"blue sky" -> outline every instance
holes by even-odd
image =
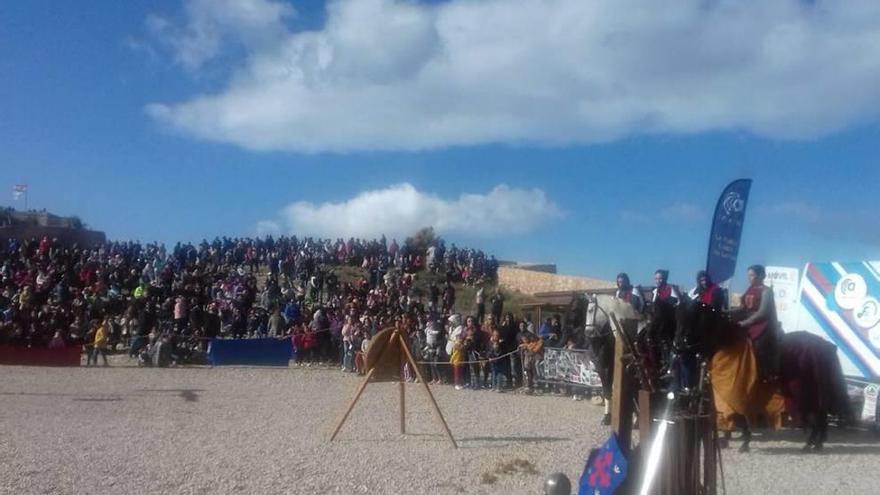
[[[687,285],[704,262],[714,201],[727,182],[742,177],[754,178],[737,277],[752,263],[799,266],[809,260],[880,259],[878,138],[880,98],[870,41],[880,30],[878,9],[857,12],[817,3],[781,2],[785,9],[750,5],[755,33],[737,32],[749,12],[727,12],[723,18],[693,7],[657,21],[634,15],[621,21],[606,1],[583,13],[571,2],[517,2],[498,15],[498,2],[401,2],[378,0],[333,3],[254,0],[235,4],[196,0],[183,2],[13,2],[3,6],[0,40],[0,183],[10,191],[18,183],[28,183],[30,206],[79,216],[114,239],[193,241],[217,235],[252,235],[259,231],[335,233],[351,227],[404,232],[423,220],[435,222],[448,240],[488,250],[503,259],[557,263],[561,272],[607,278],[624,269],[644,284],[658,266],[671,268],[673,280]],[[598,42],[580,38],[579,19],[586,23],[610,17],[620,24]],[[546,15],[553,32],[514,36],[537,13]],[[680,43],[699,28],[715,33],[693,54]],[[723,33],[735,40],[761,38],[761,44],[729,55]],[[854,62],[840,62],[840,45]],[[278,71],[294,81],[276,84]]]

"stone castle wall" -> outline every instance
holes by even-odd
[[[532,295],[537,293],[548,292],[582,290],[590,290],[614,288],[614,282],[588,278],[553,274],[511,267],[498,267],[498,279],[500,285],[509,289]]]
[[[23,241],[35,238],[39,240],[44,237],[51,239],[56,238],[64,244],[71,244],[76,243],[80,246],[85,247],[91,247],[105,242],[106,238],[104,232],[58,227],[47,227],[31,224],[16,224],[0,228],[0,238],[5,242],[6,239],[14,238]]]

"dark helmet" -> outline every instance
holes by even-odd
[[[544,495],[571,495],[571,484],[568,478],[562,473],[553,473],[546,478],[544,485]]]

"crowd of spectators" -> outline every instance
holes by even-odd
[[[534,387],[535,363],[544,345],[563,346],[567,343],[558,320],[541,323],[538,333],[528,319],[518,319],[510,312],[504,313],[504,296],[498,289],[487,295],[484,288],[495,283],[498,261],[478,250],[449,247],[439,238],[423,249],[385,240],[277,237],[207,240],[197,245],[179,244],[169,250],[163,245],[118,241],[87,249],[45,238],[23,242],[9,240],[0,253],[0,345],[45,347],[84,346],[88,365],[107,364],[107,352],[123,352],[147,366],[199,361],[212,338],[288,338],[294,348],[296,366],[337,366],[346,372],[363,372],[364,355],[372,337],[381,329],[396,325],[403,329],[426,380],[436,383],[452,383],[458,388],[491,388]],[[473,315],[461,316],[455,290],[463,284],[476,286]],[[405,367],[406,379],[415,379],[415,371]],[[346,281],[340,280],[339,270],[348,266]],[[419,276],[431,283],[415,284]]]
[[[358,315],[374,319],[374,327],[405,310],[415,294],[405,292],[415,274],[425,269],[445,275],[446,281],[488,281],[495,277],[498,263],[480,251],[450,247],[439,239],[422,251],[392,240],[320,239],[288,237],[253,239],[217,239],[197,245],[179,244],[169,251],[162,245],[118,241],[87,249],[45,238],[21,242],[11,238],[0,249],[0,345],[55,347],[82,343],[95,358],[109,350],[126,349],[134,356],[160,342],[199,344],[171,346],[180,352],[204,349],[204,339],[223,337],[268,336],[303,333],[306,326],[323,325],[323,321],[341,314],[344,306],[358,305]],[[335,270],[344,265],[361,267],[365,276],[357,283],[341,284]],[[450,283],[443,301],[455,297]]]

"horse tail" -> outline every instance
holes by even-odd
[[[827,356],[827,375],[828,379],[830,407],[828,411],[835,415],[843,422],[849,422],[853,420],[854,416],[847,392],[847,387],[839,358],[837,352],[836,346],[830,344]]]

